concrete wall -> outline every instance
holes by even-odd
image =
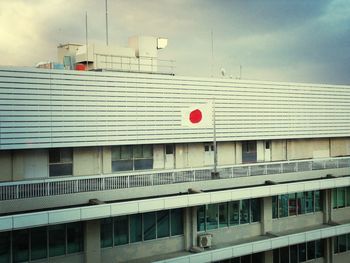
[[[48,165],[48,151],[44,149],[45,150],[39,149],[35,149],[31,150],[21,150],[13,152],[13,164],[12,168],[13,174],[13,180],[21,180],[35,178],[43,178],[49,176]]]
[[[329,139],[299,139],[297,140],[287,140],[287,158],[288,160],[312,158],[325,158],[330,156],[329,141]]]
[[[11,181],[12,179],[12,156],[11,151],[0,151],[0,169],[1,167],[0,176],[0,182],[3,181]]]
[[[264,162],[265,160],[265,142],[263,141],[257,141],[257,162]]]
[[[272,141],[271,142],[271,160],[274,161],[281,161],[286,160],[286,140],[274,140]]]
[[[187,157],[188,163],[188,167],[200,167],[204,165],[204,147],[203,143],[194,143],[188,145],[188,159]],[[193,158],[194,155],[197,158]]]
[[[182,168],[187,167],[187,162],[188,154],[187,150],[188,150],[187,144],[176,144],[175,147],[175,157],[176,155],[175,162],[175,168],[179,169]]]
[[[299,229],[307,227],[315,226],[323,224],[323,213],[321,212],[315,212],[317,213],[313,213],[295,216],[291,216],[272,220],[272,231],[273,233],[277,233],[286,231]]]
[[[77,176],[86,175],[93,175],[100,174],[101,172],[101,168],[100,155],[101,155],[99,147],[85,147],[83,148],[74,148],[73,151],[73,175]]]
[[[174,252],[183,251],[185,248],[184,243],[185,245],[184,236],[179,236],[175,237],[163,238],[157,240],[153,240],[125,245],[108,248],[101,249],[101,263],[120,262],[127,262],[141,258],[150,257],[156,255],[160,255],[166,253],[170,253]],[[141,262],[149,262],[145,260]]]
[[[347,252],[344,252],[336,254],[333,255],[333,259],[332,263],[348,263],[350,260],[350,251],[345,251]]]
[[[109,146],[104,146],[103,149],[102,161],[103,173],[106,174],[110,173],[112,172],[111,159],[112,161],[111,151],[111,147]]]
[[[332,221],[338,222],[342,222],[350,220],[349,219],[350,211],[350,207],[343,207],[345,208],[332,209]]]
[[[235,152],[235,143],[233,142],[218,142],[217,145],[218,164],[219,165],[230,165],[235,164],[236,159]]]
[[[156,169],[162,169],[164,168],[165,156],[164,146],[163,144],[153,145],[153,157],[154,159],[153,164],[153,168]]]
[[[86,263],[84,260],[84,254],[82,253],[78,253],[76,254],[70,254],[70,255],[54,257],[50,257],[49,260],[37,261],[34,262],[38,263],[44,262],[57,263]]]
[[[350,138],[334,138],[330,140],[331,156],[339,156],[350,155]]]
[[[236,147],[235,155],[236,157],[236,164],[242,164],[242,142],[237,142],[235,143]]]

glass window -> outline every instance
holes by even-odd
[[[280,262],[279,258],[280,260],[280,250],[278,249],[274,249],[273,252],[273,263],[278,263]]]
[[[305,214],[306,210],[305,203],[305,197],[303,192],[300,192],[296,194],[297,196],[297,208],[298,214]]]
[[[238,225],[239,223],[239,212],[240,202],[238,201],[234,201],[229,203],[229,209],[230,221],[230,225]]]
[[[143,214],[143,222],[144,226],[143,231],[144,229],[144,240],[148,240],[155,239],[156,237],[156,213],[154,212],[151,212]]]
[[[298,245],[299,263],[300,262],[306,261],[306,243],[302,243]]]
[[[315,209],[316,213],[318,211],[322,211],[322,202],[321,191],[314,191],[315,199]]]
[[[143,145],[143,158],[153,158],[153,146],[151,145]]]
[[[324,253],[323,242],[323,240],[316,240],[315,243],[315,257],[318,258],[319,258],[323,257]]]
[[[102,248],[107,247],[111,247],[113,243],[113,235],[112,237],[113,229],[113,223],[112,218],[105,218],[100,221],[101,223],[100,235],[101,241],[101,246]]]
[[[346,241],[347,238],[346,235],[347,234],[338,236],[338,242],[339,248],[339,252],[345,252],[347,248]]]
[[[58,148],[56,149],[50,149],[49,152],[49,172],[50,176],[57,176],[72,175],[73,171],[73,158],[72,149],[70,148]]]
[[[228,204],[226,203],[221,203],[223,204],[219,204],[219,227],[227,227],[228,225]]]
[[[247,256],[242,256],[241,259],[241,263],[251,263],[251,255],[245,255]]]
[[[333,188],[332,190],[332,194],[333,208],[337,208],[337,188]]]
[[[245,141],[247,142],[242,142],[242,162],[245,163],[249,163],[256,162],[257,160],[256,142],[257,141]]]
[[[120,216],[114,218],[114,245],[118,245],[127,244],[129,241],[129,227],[128,216]]]
[[[251,218],[250,222],[259,222],[260,220],[260,200],[258,199],[252,199],[250,200],[251,204],[251,211],[250,216],[251,214]]]
[[[49,256],[51,257],[55,256],[64,255],[66,252],[66,232],[65,225],[52,225],[54,226],[49,226]]]
[[[0,262],[10,262],[10,232],[0,232]]]
[[[205,206],[203,205],[204,206],[199,206],[197,209],[197,231],[203,231],[207,230],[205,228]]]
[[[135,159],[134,162],[134,168],[135,170],[139,170],[152,169],[153,167],[153,159]]]
[[[288,195],[286,194],[282,195],[279,195],[278,206],[279,204],[279,215],[280,219],[282,217],[287,217],[288,215]]]
[[[350,234],[347,234],[347,250],[350,250]]]
[[[306,209],[306,213],[310,213],[314,212],[314,204],[313,191],[309,191],[304,193],[305,195],[305,201]]]
[[[130,242],[135,242],[142,241],[142,214],[135,214],[130,216]]]
[[[170,211],[171,213],[171,234],[172,236],[176,235],[180,235],[183,234],[183,210],[181,209],[175,209]]]
[[[120,155],[122,160],[131,160],[132,158],[133,151],[132,146],[128,146],[124,145],[125,146],[121,146]]]
[[[29,260],[29,231],[27,230],[19,230],[17,231],[13,231],[12,238],[12,252],[13,262],[24,262]]]
[[[272,196],[272,218],[278,218],[278,196]]]
[[[294,245],[290,246],[290,263],[298,263],[298,247],[297,245]]]
[[[63,163],[71,163],[73,159],[73,156],[72,149],[68,148],[63,148],[61,149],[60,150],[60,162]]]
[[[297,214],[297,202],[296,195],[294,192],[293,194],[289,194],[288,198],[289,212],[289,216],[292,216]]]
[[[252,254],[252,259],[251,263],[261,263],[263,262],[264,254],[263,252],[259,253],[256,253]]]
[[[339,252],[338,237],[334,237],[333,239],[334,243],[334,253],[339,253]]]
[[[174,154],[174,145],[172,144],[166,144],[165,147],[165,153],[168,154]]]
[[[170,223],[169,210],[166,210],[162,211],[158,211],[157,214],[157,238],[168,237],[170,234]]]
[[[67,224],[67,253],[75,253],[83,251],[84,237],[83,233],[84,233],[83,227],[82,223],[78,222],[77,223],[73,223]]]
[[[206,214],[206,228],[207,230],[214,229],[218,228],[218,204],[210,204],[205,207],[207,207]]]
[[[347,206],[350,206],[350,186],[346,188],[347,203]]]
[[[307,260],[310,260],[315,259],[315,241],[309,241],[311,242],[307,242]]]
[[[134,159],[136,159],[143,158],[142,145],[135,145],[133,148],[133,155]]]
[[[112,161],[120,160],[121,158],[121,147],[119,146],[113,146],[111,149],[112,157]]]
[[[40,259],[47,258],[47,227],[38,227],[40,228],[35,228],[31,229],[31,256],[31,260],[35,260]]]
[[[249,203],[250,200],[248,199],[244,200],[241,200],[240,205],[240,224],[250,223],[249,222],[250,217],[249,212],[250,212]]]
[[[58,163],[62,162],[59,160],[61,160],[60,155],[60,149],[58,149],[52,148],[54,149],[49,149],[49,163]]]
[[[343,187],[337,189],[337,207],[340,208],[345,207],[345,188]]]
[[[282,263],[287,262],[289,262],[289,248],[288,246],[286,247],[280,248],[280,259]]]

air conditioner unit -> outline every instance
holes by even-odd
[[[198,236],[198,246],[202,248],[211,247],[212,243],[212,234],[202,234]]]

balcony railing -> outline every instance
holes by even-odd
[[[105,175],[56,178],[10,182],[0,183],[0,201],[28,198],[49,196],[98,191],[112,190],[130,188],[151,186],[210,180],[215,180],[250,176],[254,176],[319,170],[350,167],[350,157],[336,157],[338,158],[317,159],[276,162],[260,163],[236,165],[223,167],[218,167],[219,177],[212,177],[212,168],[183,170],[162,170],[161,172],[153,171],[138,171]]]

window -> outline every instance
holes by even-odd
[[[183,233],[183,213],[182,209],[173,209],[175,210],[170,210],[171,214],[171,235],[182,235]]]
[[[345,234],[343,235],[339,235],[341,236],[334,237],[334,253],[341,253],[346,251],[350,251],[350,234]]]
[[[228,204],[226,203],[221,203],[223,204],[219,204],[219,227],[224,227],[228,226]]]
[[[112,147],[112,171],[121,171],[134,170],[153,169],[153,145],[135,145],[133,146],[116,146]]]
[[[47,247],[47,228],[45,227],[40,227],[38,228],[33,228],[31,231],[31,243],[30,241],[31,247],[31,260],[35,260],[40,259],[47,258],[47,252],[48,254]]]
[[[338,208],[342,208],[348,206],[350,206],[350,187],[343,187],[339,188],[336,188],[332,189],[333,208],[335,209]]]
[[[70,148],[55,148],[49,150],[49,175],[52,176],[57,176],[72,175],[73,171],[73,158],[72,149]]]
[[[73,253],[75,253],[83,251],[83,246],[84,242],[83,237],[83,225],[79,222],[75,223],[67,224],[67,252],[68,254]]]
[[[11,249],[10,232],[0,232],[0,262],[10,262],[10,253]]]
[[[240,201],[232,201],[234,202],[229,202],[229,206],[230,220],[230,225],[238,225],[240,221],[239,218],[239,213]]]
[[[264,258],[263,253],[254,253],[256,254],[247,255],[239,257],[237,257],[229,259],[218,261],[213,262],[215,263],[261,263],[265,260],[262,259]]]
[[[12,242],[12,252],[13,262],[20,262],[29,261],[29,231],[27,230],[16,230],[18,231],[13,231]]]
[[[174,154],[174,145],[172,144],[166,144],[165,147],[165,153],[168,154]]]
[[[213,143],[205,143],[204,146],[204,151],[207,152],[213,152],[214,151],[214,147]]]
[[[130,226],[129,224],[130,232],[130,242],[137,242],[142,241],[142,214],[135,214],[130,216]]]
[[[157,237],[159,238],[166,237],[170,235],[170,222],[169,211],[167,210],[163,210],[165,211],[158,211],[157,214]],[[174,220],[176,220],[175,218]],[[174,223],[176,223],[175,221]]]
[[[245,141],[247,142],[242,142],[242,162],[245,163],[249,163],[256,162],[257,160],[257,152],[256,141]]]
[[[143,222],[144,240],[148,240],[155,239],[156,237],[156,213],[154,212],[151,212],[143,214]]]
[[[49,226],[49,255],[50,257],[64,255],[66,252],[66,248],[65,241],[66,243],[65,236],[65,226],[63,225],[56,225],[52,226]]]
[[[113,228],[112,219],[110,218],[105,218],[107,219],[102,219],[100,223],[100,230],[101,246],[102,248],[112,246],[113,240],[112,234],[113,232]]]
[[[260,199],[251,199],[251,217],[250,222],[259,222],[260,220],[260,213],[261,215],[260,206]]]
[[[244,224],[249,223],[250,214],[250,210],[249,203],[250,200],[246,199],[248,200],[242,200],[240,204],[240,224]]]
[[[118,245],[127,244],[129,241],[128,224],[129,226],[128,216],[122,216],[114,218],[114,245]]]
[[[210,204],[206,206],[206,228],[207,230],[214,229],[218,228],[218,204]]]

